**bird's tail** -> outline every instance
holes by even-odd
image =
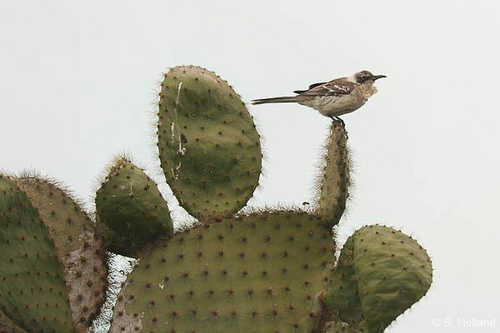
[[[252,100],[251,103],[255,105],[259,104],[272,103],[288,103],[297,102],[297,96],[286,96],[284,97],[279,97],[267,98]]]

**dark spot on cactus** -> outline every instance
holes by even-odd
[[[292,242],[296,239],[295,238],[293,235],[290,235],[288,238],[289,241]]]
[[[218,251],[217,254],[218,257],[223,257],[225,252],[223,251]]]
[[[261,273],[264,278],[268,276],[268,272],[265,270],[263,270],[262,273]]]
[[[201,252],[197,252],[196,255],[197,258],[199,259],[203,257],[203,253]]]
[[[282,268],[282,274],[286,274],[288,272],[287,268]]]
[[[174,294],[170,294],[169,296],[169,300],[172,301],[176,300],[175,299],[175,295]]]
[[[225,268],[223,271],[222,269],[222,276],[227,276],[228,272]]]
[[[152,288],[151,287],[151,282],[150,284],[149,282],[145,284],[145,287],[148,289]]]
[[[246,243],[247,242],[247,238],[248,237],[245,236],[241,237],[241,241],[242,243]]]

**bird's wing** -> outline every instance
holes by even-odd
[[[328,82],[318,82],[320,83],[315,83],[311,84],[307,90],[295,90],[294,93],[299,94],[301,94],[307,91],[312,89],[313,88],[324,84]]]
[[[358,84],[353,82],[347,81],[334,80],[323,84],[321,84],[310,89],[302,93],[301,95],[312,96],[338,96],[347,95],[351,93],[355,89]]]

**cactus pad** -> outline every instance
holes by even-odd
[[[140,264],[131,274],[118,298],[113,320],[112,332],[119,332],[123,329],[137,329],[144,332],[310,332],[318,325],[321,307],[317,298],[328,280],[333,259],[334,245],[331,232],[318,220],[304,213],[292,212],[277,212],[252,215],[197,227],[178,234],[161,248],[157,248],[141,258]]]
[[[332,227],[338,223],[345,209],[347,200],[349,195],[348,191],[350,183],[350,163],[347,145],[347,133],[343,125],[338,121],[334,121],[331,126],[330,134],[325,146],[325,152],[323,157],[322,170],[317,182],[318,194],[317,193],[316,213],[319,218],[321,218],[328,227]]]
[[[68,332],[72,331],[71,309],[69,304],[63,267],[58,257],[56,248],[47,228],[43,223],[37,210],[33,207],[25,193],[19,189],[13,181],[7,177],[0,175],[0,260],[2,267],[0,274],[0,310],[12,320],[15,324],[28,331],[45,332]]]
[[[158,138],[159,156],[167,181],[180,204],[192,215],[201,220],[212,218],[229,217],[241,209],[251,197],[257,185],[261,169],[261,156],[260,140],[252,118],[239,96],[225,81],[206,69],[192,66],[173,67],[165,76],[161,88],[158,116]]]
[[[94,224],[81,207],[81,203],[74,199],[69,191],[62,184],[50,179],[44,179],[36,175],[26,175],[13,179],[19,188],[25,192],[33,205],[39,213],[44,223],[47,227],[56,247],[59,257],[64,267],[64,275],[68,289],[69,298],[74,326],[77,330],[85,331],[96,316],[105,300],[105,292],[107,288],[107,260],[102,239],[97,238],[94,228]]]
[[[100,221],[106,228],[106,238],[109,243],[108,248],[114,253],[136,258],[141,249],[159,237],[168,237],[173,235],[173,225],[167,205],[160,193],[155,182],[151,179],[138,167],[123,157],[118,157],[113,163],[108,175],[96,195],[96,208]]]
[[[331,281],[325,299],[325,304],[336,313],[341,320],[348,323],[352,328],[371,333],[381,332],[402,313],[424,296],[431,285],[432,279],[432,265],[429,257],[424,249],[412,238],[391,228],[377,225],[372,225],[360,229],[353,234],[346,243],[347,247],[342,250],[347,252],[346,257],[353,259],[349,262],[352,267],[347,270],[340,266],[334,270],[334,277]],[[344,283],[344,288],[339,288],[339,283]],[[353,312],[359,317],[353,319]],[[346,283],[349,279],[354,283]],[[351,284],[351,289],[345,287]],[[360,299],[353,299],[353,295]]]

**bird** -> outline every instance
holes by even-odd
[[[374,86],[374,82],[381,78],[386,78],[386,75],[373,75],[370,71],[362,70],[348,77],[342,77],[326,82],[322,82],[311,84],[307,90],[295,90],[296,96],[289,96],[266,98],[252,100],[251,104],[256,105],[270,103],[298,103],[302,105],[310,107],[318,111],[323,115],[332,119],[339,121],[343,124],[343,120],[338,116],[355,111],[365,104],[370,97],[377,92],[377,88]]]

